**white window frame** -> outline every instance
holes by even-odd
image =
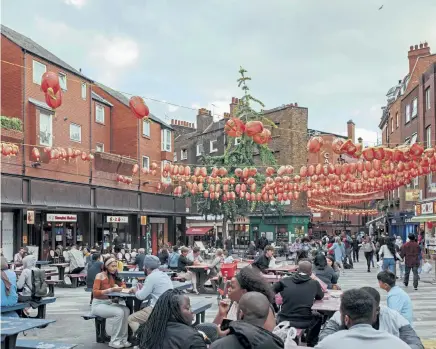
[[[399,126],[399,114],[400,113],[396,112],[396,128],[400,127]]]
[[[425,91],[425,110],[430,110],[431,108],[431,93],[430,95],[431,90],[430,87],[427,87]]]
[[[97,123],[104,124],[105,122],[105,110],[103,105],[96,103],[95,110],[95,120]],[[99,120],[98,116],[99,114],[98,110],[101,110],[102,120]]]
[[[145,137],[150,138],[151,132],[151,127],[150,123],[147,119],[143,119],[142,126],[142,135]],[[148,128],[148,133],[146,132],[147,130]]]
[[[417,133],[414,133],[410,138],[410,145],[412,145],[416,143],[417,141],[417,137],[418,137]]]
[[[70,132],[70,140],[74,142],[81,143],[81,125],[74,123],[70,123],[69,134]],[[79,139],[76,139],[72,137],[72,132],[75,127],[77,127],[79,130],[78,135],[79,133]]]
[[[87,96],[87,85],[86,83],[82,83],[81,88],[81,98],[84,100],[86,100]]]
[[[41,86],[42,76],[47,70],[47,66],[39,61],[33,60],[32,72],[33,78],[33,83],[35,83]],[[36,74],[37,72],[37,67],[42,68],[42,66],[44,71],[40,74]]]
[[[40,145],[47,146],[52,146],[53,144],[53,115],[41,112],[39,114],[39,141]],[[45,129],[42,128],[42,120],[41,116],[46,117],[49,119],[49,123]],[[48,141],[46,142],[43,141],[43,137],[41,137],[42,132],[43,133],[47,133],[48,135]]]
[[[203,143],[197,143],[196,148],[196,155],[197,157],[202,155],[204,152],[204,148]]]
[[[412,101],[412,110],[411,117],[414,118],[418,115],[418,99],[416,96]]]
[[[187,149],[181,149],[181,155],[180,159],[183,160],[187,160],[188,156],[188,152]]]
[[[426,147],[429,148],[432,146],[432,139],[431,126],[428,126],[426,129]]]
[[[177,162],[177,153],[176,150],[173,154],[173,162]]]
[[[98,152],[104,152],[104,143],[96,143],[96,146],[95,151]],[[102,150],[98,150],[97,148],[98,147]]]
[[[405,109],[406,123],[410,122],[411,118],[411,109],[410,104],[407,104]]]
[[[241,140],[241,137],[236,137],[234,141],[234,145],[236,146],[240,144]]]
[[[413,188],[415,189],[419,187],[419,177],[415,177],[414,179],[413,177]]]
[[[218,148],[216,146],[215,148],[217,141],[217,139],[213,140],[211,140],[210,143],[210,153],[213,153],[218,152]]]
[[[150,158],[147,156],[142,156],[142,168],[149,170],[150,166]],[[144,166],[144,160],[147,160],[147,166]]]
[[[65,73],[61,72],[58,73],[59,79],[59,83],[62,90],[65,91],[67,90],[67,75]],[[62,81],[66,82],[65,83],[65,84],[66,85],[62,86],[63,85]],[[64,80],[61,79],[64,78]]]
[[[394,122],[393,118],[390,118],[391,126],[391,133],[395,132],[394,131]]]
[[[171,152],[172,148],[172,134],[171,130],[167,129],[168,128],[163,128],[161,131],[161,149],[162,151]]]

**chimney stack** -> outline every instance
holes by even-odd
[[[233,117],[235,116],[235,109],[236,107],[239,103],[239,99],[235,97],[232,97],[232,100],[230,104],[230,116]]]
[[[348,139],[350,139],[354,144],[355,140],[355,125],[353,121],[351,120],[350,119],[347,123],[347,133]]]
[[[418,45],[410,46],[409,53],[408,51],[409,67],[409,74],[410,74],[415,66],[417,61],[419,57],[426,56],[431,54],[430,49],[427,42],[425,42]]]

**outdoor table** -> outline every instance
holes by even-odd
[[[118,271],[117,275],[121,278],[125,279],[130,278],[139,278],[144,277],[147,275],[143,272],[145,271],[121,271],[123,272]]]
[[[193,272],[197,273],[197,290],[201,293],[210,293],[205,290],[204,285],[207,280],[207,275],[206,271],[209,269],[209,265],[205,264],[199,264],[195,265],[187,266],[186,268]]]
[[[50,261],[37,261],[36,264],[37,267],[40,268],[41,268],[41,266],[45,265],[49,265],[50,263]]]
[[[54,263],[56,264],[51,264],[48,266],[52,266],[57,267],[59,276],[59,281],[64,281],[65,272],[65,268],[68,267],[69,267],[69,263]]]
[[[279,282],[282,278],[281,276],[277,275],[272,275],[262,274],[262,276],[266,282],[270,283],[274,283]]]
[[[341,299],[339,298],[327,297],[329,298],[325,298],[322,300],[316,300],[312,306],[312,310],[315,310],[324,313],[331,314],[331,315],[335,312],[340,310]]]
[[[39,319],[20,318],[6,317],[2,317],[0,321],[1,325],[1,335],[5,337],[1,345],[1,349],[16,349],[16,344],[17,338],[19,333],[32,329],[48,325],[55,322],[55,320]]]
[[[298,268],[298,266],[296,265],[281,265],[283,266],[278,266],[273,268],[269,268],[265,271],[270,272],[276,273],[281,272],[295,272]]]

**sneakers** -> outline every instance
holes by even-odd
[[[131,343],[127,341],[123,341],[124,348],[128,348],[132,346],[132,343]]]
[[[417,291],[418,289],[419,288],[415,287],[414,290]]]
[[[120,349],[125,348],[125,345],[120,341],[109,342],[109,347],[117,349]]]

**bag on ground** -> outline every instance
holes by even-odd
[[[425,273],[430,273],[433,267],[432,266],[429,262],[425,262],[422,268],[422,272]]]
[[[297,332],[296,328],[290,326],[290,322],[288,321],[284,321],[280,323],[273,329],[272,333],[276,335],[282,339],[284,343],[284,347],[285,349],[292,348],[297,348],[297,343],[293,340],[296,338]]]

